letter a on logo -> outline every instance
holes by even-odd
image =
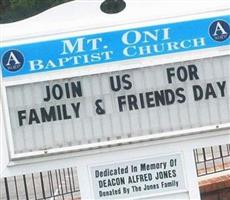
[[[2,62],[2,63],[5,69],[11,72],[13,72],[17,71],[22,68],[22,67],[24,63],[24,58],[23,56],[19,51],[15,50],[11,50],[7,52],[3,55]]]
[[[220,41],[221,42],[227,40],[229,36],[230,32],[230,28],[228,23],[222,20],[218,20],[218,21],[213,22],[210,27],[209,29],[209,33],[212,39],[216,41]]]
[[[13,63],[17,65],[20,65],[20,63],[13,52],[10,52],[9,58],[7,64],[6,65],[8,66],[12,64],[10,63]]]

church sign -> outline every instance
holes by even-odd
[[[72,77],[61,79],[39,82],[7,86],[6,90],[11,128],[11,132],[15,154],[26,153],[31,153],[42,150],[63,149],[67,147],[84,147],[84,145],[93,145],[100,146],[109,141],[118,141],[122,139],[139,137],[157,134],[164,135],[165,132],[196,128],[204,126],[228,123],[230,121],[229,106],[229,56],[218,56],[220,57],[202,59],[156,66],[148,66],[141,68],[77,77]]]
[[[220,16],[218,17],[166,24],[148,26],[116,31],[100,33],[89,35],[78,35],[68,38],[62,38],[55,40],[9,46],[6,44],[0,49],[2,71],[3,77],[7,77],[23,75],[72,68],[76,68],[112,62],[148,57],[191,51],[224,46],[229,45],[229,35],[230,33],[229,16]]]

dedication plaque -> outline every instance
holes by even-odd
[[[136,197],[153,196],[157,195],[174,193],[178,191],[179,192],[186,190],[184,177],[181,157],[180,154],[174,154],[170,155],[156,157],[152,157],[135,160],[130,160],[132,161],[114,163],[97,166],[91,166],[90,169],[93,190],[95,199],[120,199]]]

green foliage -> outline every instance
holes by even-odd
[[[0,13],[0,23],[7,23],[20,20],[37,14],[49,8],[66,2],[70,1],[72,0],[3,0],[5,1],[9,1],[9,3],[10,7],[3,13]]]
[[[37,1],[35,0],[10,0],[10,4],[12,9],[25,8],[33,8],[35,5]]]

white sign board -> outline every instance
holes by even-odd
[[[90,167],[91,176],[92,182],[92,187],[94,190],[95,199],[117,199],[134,198],[146,196],[154,196],[167,193],[167,194],[180,192],[182,191],[186,191],[181,157],[180,158],[180,154],[173,154],[175,155],[170,155],[158,157],[154,157],[124,162],[118,162],[97,166]]]
[[[13,86],[8,86],[6,89],[11,127],[11,133],[13,144],[13,154],[28,153],[32,153],[40,150],[59,149],[66,147],[74,147],[89,144],[95,144],[99,145],[103,142],[154,134],[170,131],[200,127],[204,126],[228,123],[230,120],[230,104],[228,96],[229,86],[229,56],[221,56],[223,57],[210,58],[185,62],[120,71],[95,75],[56,80]]]

